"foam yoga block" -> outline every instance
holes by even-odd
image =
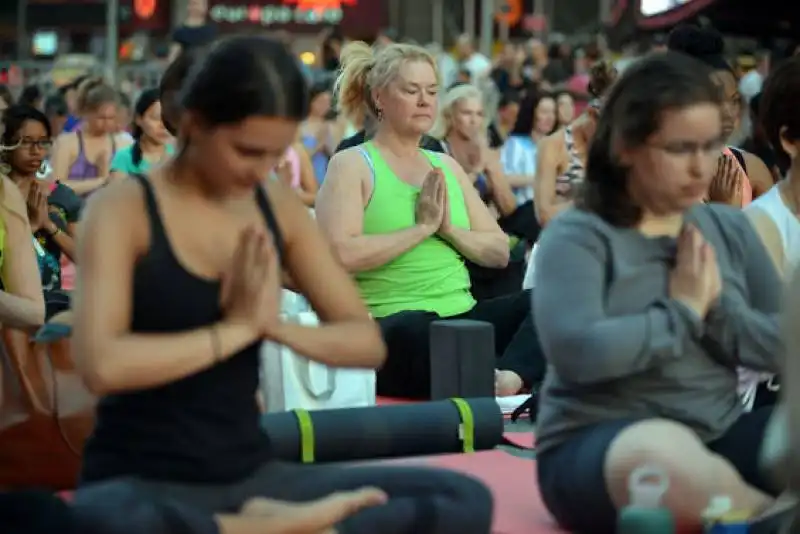
[[[454,397],[493,397],[495,393],[494,382],[494,371],[496,364],[494,333],[494,327],[487,322],[468,320],[435,321],[430,325],[431,399],[436,400]]]
[[[489,450],[501,443],[504,429],[503,416],[495,398],[455,399],[431,402],[360,408],[273,413],[263,416],[264,427],[271,440],[273,453],[278,458],[288,461],[310,463],[338,462]]]

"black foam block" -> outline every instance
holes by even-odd
[[[312,411],[308,412],[313,428],[316,463],[352,461],[463,452],[461,413],[451,400],[375,407]],[[279,459],[295,462],[301,461],[301,435],[299,422],[295,412],[282,412],[263,415],[262,421],[272,444],[273,454]],[[474,426],[474,450],[489,450],[501,443],[504,429],[504,418],[496,401],[494,397],[481,399],[465,399],[471,410]]]
[[[496,362],[493,325],[487,322],[467,320],[434,321],[430,327],[431,399],[436,400],[454,397],[495,397],[494,376]]]

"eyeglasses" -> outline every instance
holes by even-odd
[[[49,139],[34,140],[27,138],[23,138],[18,142],[17,147],[30,150],[28,149],[36,148],[42,150],[49,150],[53,145],[53,141]]]

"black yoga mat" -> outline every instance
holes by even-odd
[[[262,419],[264,427],[271,440],[275,457],[288,461],[311,463],[337,462],[476,451],[492,449],[502,442],[504,426],[503,414],[494,398],[474,398],[359,408],[311,411],[295,411],[266,414]]]

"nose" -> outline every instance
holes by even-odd
[[[424,92],[420,92],[417,101],[417,106],[421,108],[425,107],[429,107],[431,104],[432,96]]]

